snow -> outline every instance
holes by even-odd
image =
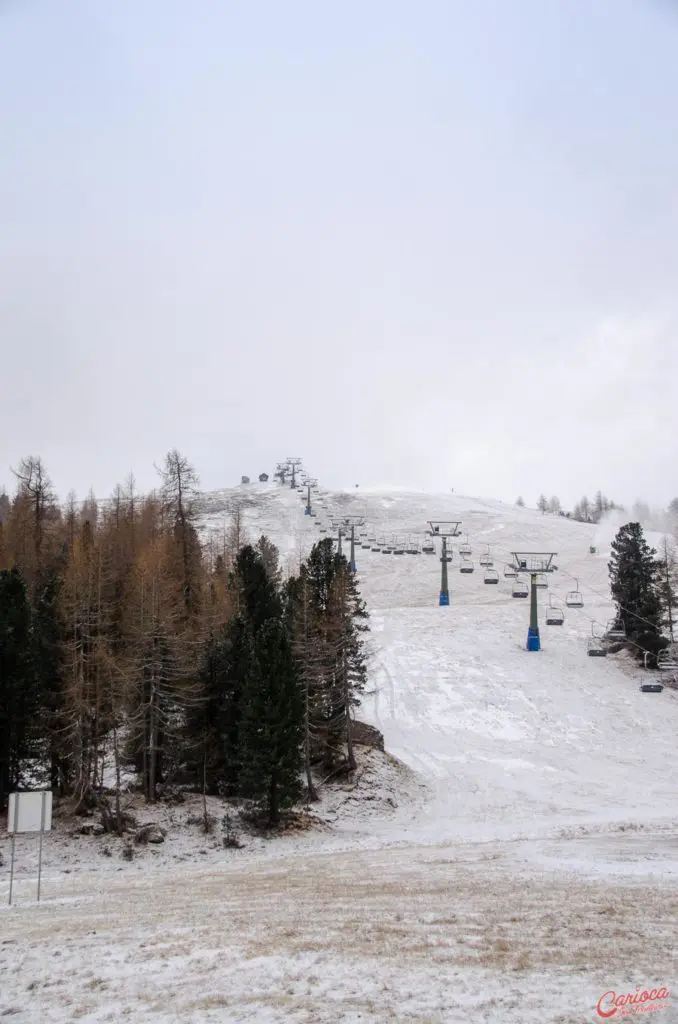
[[[591,526],[486,499],[360,488],[326,495],[317,519],[361,513],[371,533],[422,536],[429,519],[460,520],[473,548],[475,574],[459,575],[457,555],[450,567],[451,607],[437,607],[440,566],[437,557],[356,552],[360,585],[372,617],[370,683],[359,716],[384,732],[387,754],[360,748],[358,779],[325,788],[322,804],[311,809],[308,829],[271,839],[243,833],[244,849],[223,849],[220,833],[201,835],[197,798],[177,807],[135,808],[140,821],[156,820],[169,830],[165,845],[138,849],[131,863],[121,859],[118,840],[70,835],[64,821],[44,841],[43,903],[34,904],[37,849],[31,836],[17,839],[16,906],[0,908],[0,1013],[18,1022],[132,1021],[381,1022],[578,1022],[596,1019],[595,1002],[604,991],[669,986],[674,982],[678,865],[678,797],[675,740],[678,730],[678,692],[639,693],[640,670],[625,654],[588,659],[585,639],[614,616],[607,583],[607,553],[617,522]],[[319,536],[317,520],[303,515],[304,495],[275,484],[256,484],[204,496],[204,535],[218,542],[238,504],[249,540],[267,532],[291,572]],[[512,550],[556,550],[558,570],[540,596],[542,652],[525,652],[529,602],[513,601],[501,571]],[[585,608],[568,610],[562,627],[543,625],[549,592],[563,602],[577,579]],[[498,586],[485,586],[476,562],[488,544],[501,578]],[[9,843],[1,837],[0,900],[7,900]],[[676,1005],[655,1014],[658,1021],[678,1021]],[[210,811],[220,820],[224,807],[210,800]]]

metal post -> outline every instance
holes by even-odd
[[[312,514],[311,497],[311,487],[310,482],[307,486],[307,502],[305,512],[305,514],[310,516]]]
[[[355,524],[351,524],[350,547],[350,554],[349,567],[352,572],[356,572],[355,553]]]
[[[19,799],[19,793],[14,793],[14,815],[12,839],[11,856],[10,884],[9,891],[9,905],[11,905],[13,888],[14,867],[15,857],[15,842],[18,825]]]
[[[448,570],[447,567],[448,562],[447,553],[447,536],[442,536],[441,579],[441,588],[439,598],[439,606],[449,606],[449,599]]]
[[[342,548],[342,531],[340,526],[338,529],[338,545],[337,552],[340,557],[343,553]]]
[[[39,845],[38,883],[37,896],[37,901],[40,902],[41,884],[41,876],[42,854],[45,817],[46,803],[46,792],[42,791],[41,816],[41,821]]]
[[[530,610],[530,622],[527,640],[527,651],[540,651],[540,640],[538,620],[537,585],[537,574],[532,572],[531,577]]]

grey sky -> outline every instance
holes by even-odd
[[[346,0],[337,5],[309,0],[115,0],[10,0],[0,6],[0,323],[3,383],[0,410],[0,483],[23,454],[42,454],[60,492],[106,494],[133,469],[142,489],[155,484],[154,464],[174,445],[193,460],[206,488],[224,487],[296,454],[327,484],[396,484],[534,501],[542,489],[570,503],[598,487],[623,502],[640,495],[663,504],[677,493],[678,295],[678,6],[656,0]]]

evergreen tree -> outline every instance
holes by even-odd
[[[236,558],[234,581],[240,601],[239,605],[242,613],[249,624],[254,636],[268,620],[280,618],[282,612],[282,602],[277,583],[277,567],[272,569],[270,545],[266,550],[266,558],[249,544],[241,549]]]
[[[34,742],[34,736],[39,704],[32,654],[31,612],[25,585],[19,571],[15,569],[0,571],[0,810],[5,806],[9,792],[20,784],[26,760],[37,753]]]
[[[33,654],[36,682],[40,696],[41,716],[41,733],[44,738],[45,753],[49,766],[51,788],[62,795],[66,791],[71,774],[66,737],[65,690],[63,668],[62,628],[59,615],[59,601],[62,582],[62,572],[67,556],[64,550],[59,561],[51,566],[40,580],[33,617]]]
[[[293,804],[300,796],[303,759],[303,708],[302,691],[287,629],[282,619],[271,619],[261,626],[255,638],[256,661],[245,695],[241,730],[242,746],[241,793],[255,801],[265,812],[269,825],[275,825],[279,820],[281,810]]]
[[[242,615],[237,615],[223,628],[221,635],[209,641],[204,655],[199,678],[202,689],[202,701],[189,712],[187,732],[197,770],[202,776],[207,792],[231,796],[239,794],[242,746],[240,730],[244,701],[252,691],[256,664],[254,644],[250,628]]]
[[[555,514],[559,514],[562,508],[560,500],[557,496],[553,495],[549,502],[549,511]]]
[[[649,547],[644,537],[642,528],[637,521],[621,526],[612,545],[612,553],[609,565],[612,597],[617,607],[617,619],[624,622],[627,635],[632,637],[649,632],[658,633],[662,613],[658,574],[659,565],[656,559],[656,551]]]
[[[525,503],[523,498],[521,497],[523,496],[519,496],[516,501],[516,506],[521,508],[525,507]]]
[[[676,616],[676,609],[678,605],[678,562],[675,545],[669,543],[665,536],[663,546],[662,556],[659,566],[659,592],[662,605],[662,625],[667,628],[670,642],[673,643],[675,638]]]
[[[295,646],[299,658],[307,701],[310,756],[313,760],[321,758],[326,768],[333,768],[339,760],[344,758],[343,743],[349,746],[347,762],[350,768],[355,766],[352,750],[350,713],[364,687],[366,672],[362,636],[366,629],[367,612],[359,594],[356,578],[350,571],[346,559],[333,551],[331,540],[327,539],[315,545],[301,569],[299,585],[293,585],[298,603],[301,594],[306,605],[298,606],[294,628]]]
[[[544,494],[541,494],[538,500],[537,507],[543,513],[548,512],[549,504],[548,500]]]

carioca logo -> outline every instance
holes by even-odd
[[[611,1018],[618,1014],[623,1015],[655,1011],[667,1008],[667,1004],[663,1002],[669,998],[669,990],[665,987],[643,990],[637,985],[635,993],[618,994],[611,990],[604,993],[598,1001],[596,1008],[600,1018]],[[648,1005],[653,1003],[658,1005]]]

